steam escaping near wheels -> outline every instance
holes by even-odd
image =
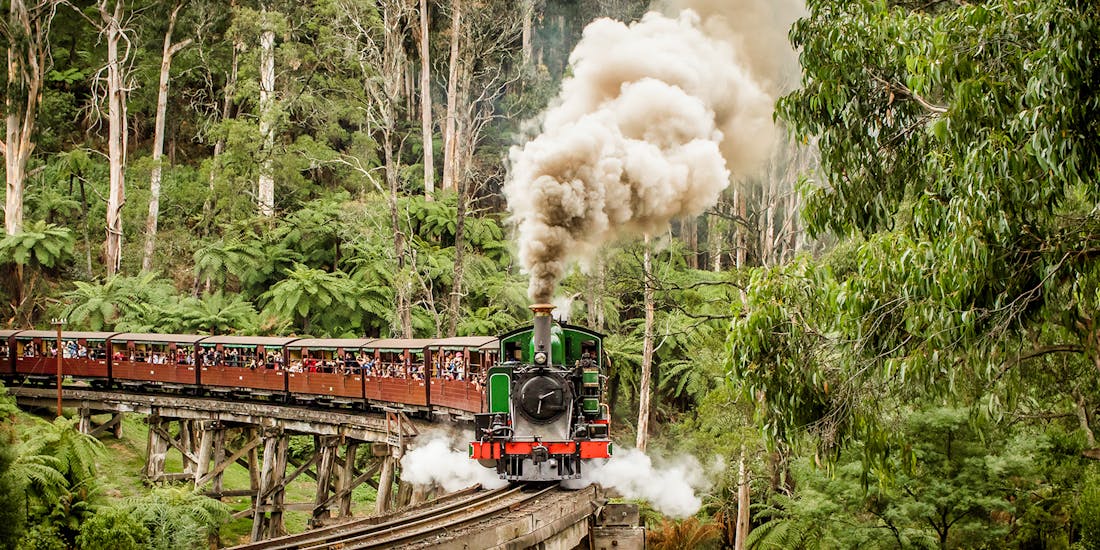
[[[568,489],[579,489],[595,483],[607,488],[615,489],[626,498],[646,501],[656,510],[667,516],[678,519],[689,517],[698,512],[702,505],[702,499],[698,495],[713,486],[708,471],[720,471],[723,467],[720,461],[711,468],[705,469],[694,457],[686,456],[668,464],[656,465],[650,457],[637,449],[619,450],[611,459],[585,461],[582,479],[562,481],[561,485]]]
[[[652,12],[630,25],[604,18],[590,23],[570,57],[571,77],[566,79],[552,107],[543,115],[541,135],[510,152],[511,172],[504,189],[518,234],[520,262],[530,277],[529,295],[534,302],[549,301],[569,262],[589,260],[601,246],[619,237],[664,231],[674,218],[698,215],[714,204],[732,179],[752,173],[767,159],[773,148],[775,129],[772,117],[776,78],[773,67],[756,61],[755,56],[785,57],[786,51],[760,51],[761,35],[733,25],[744,21],[697,0],[699,12],[687,8],[674,18]],[[758,0],[739,0],[731,4],[754,4],[750,13],[770,11]],[[779,33],[783,45],[786,28],[770,20],[760,24]]]
[[[401,460],[401,479],[414,485],[425,486],[438,485],[448,492],[453,492],[478,484],[487,489],[494,489],[506,486],[508,482],[499,478],[494,470],[488,469],[468,458],[465,448],[468,442],[474,438],[472,431],[456,435],[439,432],[431,432],[419,435],[417,441]]]

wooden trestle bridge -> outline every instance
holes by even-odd
[[[119,434],[121,417],[129,412],[144,415],[149,428],[144,476],[149,482],[186,480],[206,489],[206,494],[214,498],[250,496],[251,507],[236,514],[234,518],[253,517],[252,541],[286,534],[282,515],[288,510],[312,512],[311,525],[318,525],[337,518],[350,517],[352,491],[364,482],[377,489],[377,513],[384,513],[422,496],[395,479],[395,471],[407,445],[428,423],[422,420],[413,420],[397,409],[384,411],[384,415],[336,409],[320,409],[269,402],[239,401],[213,398],[81,389],[65,386],[63,394],[63,407],[78,411],[80,431],[96,436],[109,430]],[[56,402],[56,390],[17,386],[8,389],[22,407],[52,408]],[[286,486],[304,475],[316,482],[315,497],[309,502],[286,502]],[[237,490],[223,489],[222,476],[231,464],[241,464],[250,474],[250,488]],[[305,435],[314,437],[314,452],[301,463],[289,457],[288,448],[291,435]],[[165,458],[171,448],[182,456],[182,472],[167,472]],[[95,426],[91,417],[109,414],[109,421]],[[364,451],[370,455],[369,461],[357,460]]]
[[[311,513],[310,526],[315,528],[351,520],[352,490],[365,483],[377,490],[376,514],[359,529],[343,527],[335,530],[360,542],[352,547],[396,546],[388,542],[372,542],[370,533],[379,523],[402,524],[409,511],[387,518],[386,514],[421,503],[427,495],[398,480],[395,473],[408,444],[432,422],[408,416],[400,407],[370,413],[336,408],[317,408],[264,401],[242,401],[214,397],[140,393],[64,386],[63,407],[77,411],[80,431],[96,436],[111,431],[120,436],[122,416],[126,414],[142,414],[149,426],[144,476],[149,482],[190,481],[214,498],[249,496],[250,506],[233,517],[252,517],[251,541],[285,537],[284,512],[303,511]],[[438,538],[435,544],[420,539],[416,546],[528,548],[575,548],[584,541],[583,548],[641,548],[645,534],[637,524],[636,509],[631,524],[601,526],[595,518],[608,517],[601,498],[589,497],[590,492],[559,493],[545,497],[537,511],[524,512],[515,505],[504,506],[514,515],[502,528],[461,530],[449,524],[430,527],[422,535],[444,529],[450,538]],[[58,398],[54,389],[16,385],[8,390],[24,408],[53,408]],[[304,476],[315,483],[314,497],[308,502],[287,502],[286,487]],[[251,485],[246,489],[224,489],[222,475],[234,463],[248,470]],[[290,436],[313,436],[313,454],[296,460],[288,453]],[[334,547],[336,539],[323,538],[333,527],[311,536],[297,536],[321,548]],[[171,449],[182,455],[182,471],[166,471],[166,457]],[[482,520],[476,511],[452,525],[469,525]],[[477,508],[487,517],[492,509],[481,504]],[[108,420],[97,425],[92,418],[108,415]],[[430,502],[418,506],[432,511]],[[284,544],[278,547],[310,547]],[[514,514],[525,514],[520,521]]]

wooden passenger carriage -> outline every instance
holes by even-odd
[[[494,364],[497,355],[494,337],[470,336],[436,340],[429,346],[427,364],[431,371],[429,395],[432,405],[464,412],[482,412],[484,396],[481,380],[488,368]],[[463,358],[463,371],[460,376],[448,376],[445,371],[447,352],[461,354]]]
[[[62,332],[62,349],[56,351],[57,331],[43,331],[31,330],[14,332],[9,339],[10,352],[14,352],[13,363],[14,374],[32,378],[49,378],[57,375],[57,352],[62,354],[62,375],[82,378],[105,383],[109,377],[109,370],[106,349],[107,340],[116,333],[104,332]]]
[[[227,391],[240,390],[258,395],[286,391],[286,346],[299,338],[225,336],[211,336],[198,341],[198,362],[200,366],[200,382],[203,388],[219,393]],[[210,356],[216,357],[211,361]]]
[[[365,386],[365,399],[376,404],[395,403],[426,409],[428,405],[427,386],[422,374],[417,374],[423,372],[426,349],[433,340],[427,339],[380,339],[372,341],[362,349],[375,358],[375,369],[373,374],[364,378]]]
[[[290,393],[295,395],[322,396],[347,401],[364,399],[364,381],[363,366],[359,364],[358,357],[363,354],[363,348],[373,339],[299,339],[287,345],[288,355],[287,388]],[[354,357],[349,361],[348,356]]]
[[[196,343],[208,337],[199,335],[136,333],[123,333],[113,335],[108,341],[109,366],[112,379],[137,384],[198,386],[199,382],[196,361]]]
[[[310,402],[327,401],[344,406],[382,407],[399,406],[427,412],[435,410],[449,414],[477,413],[484,411],[483,373],[498,360],[495,337],[467,337],[436,339],[333,339],[62,331],[62,374],[69,380],[88,382],[101,386],[129,387],[147,391],[182,391],[254,398],[275,398]],[[0,332],[0,375],[46,383],[57,374],[56,331],[4,330]],[[438,365],[449,354],[462,356],[462,376],[448,376]]]

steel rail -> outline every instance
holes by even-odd
[[[403,521],[392,527],[369,533],[360,534],[324,545],[304,548],[303,550],[318,550],[338,548],[342,550],[358,550],[382,548],[395,548],[414,543],[418,539],[442,530],[458,528],[506,511],[513,511],[553,491],[559,490],[557,484],[526,494],[520,493],[521,498],[517,499],[510,498],[518,491],[514,490],[496,495],[491,499],[481,499],[465,507],[457,507],[450,511],[417,521]],[[527,488],[519,485],[518,490]]]
[[[340,538],[365,534],[399,525],[408,521],[414,521],[435,516],[439,513],[470,506],[486,498],[495,498],[501,494],[514,492],[520,490],[521,485],[486,491],[481,490],[479,485],[472,487],[383,516],[370,517],[311,530],[296,534],[243,544],[225,550],[296,550],[301,548],[322,547]]]

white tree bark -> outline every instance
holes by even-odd
[[[709,253],[710,267],[712,271],[717,273],[722,271],[722,252],[723,254],[722,243],[723,237],[720,230],[721,221],[719,216],[711,215],[708,220],[707,242],[709,249]],[[736,202],[736,193],[734,199]]]
[[[419,0],[419,34],[421,111],[422,139],[424,155],[423,159],[425,196],[428,200],[432,199],[435,191],[433,147],[433,129],[431,109],[432,105],[430,73],[430,58],[428,16],[427,0]]]
[[[647,446],[649,425],[652,364],[654,349],[654,291],[652,283],[652,253],[649,234],[646,234],[644,244],[643,263],[645,320],[643,342],[641,380],[639,390],[639,413],[637,427],[636,447],[644,452]]]
[[[750,492],[749,481],[745,461],[745,447],[742,446],[739,460],[738,471],[738,485],[737,500],[738,504],[736,521],[735,526],[735,533],[734,550],[744,550],[745,546],[745,541],[749,533],[750,527]]]
[[[125,203],[125,185],[124,174],[127,150],[126,138],[127,134],[126,89],[124,82],[124,62],[129,56],[129,43],[125,44],[125,50],[120,58],[119,46],[124,39],[122,24],[125,7],[125,0],[115,0],[110,10],[110,0],[101,0],[98,6],[103,25],[102,30],[106,35],[107,55],[107,81],[109,130],[108,141],[109,175],[109,191],[106,218],[106,233],[105,260],[108,277],[119,273],[121,263],[123,239],[122,222],[122,209]]]
[[[239,39],[234,39],[230,70],[226,80],[220,118],[220,122],[226,122],[230,117],[233,105],[233,97],[235,93],[239,66],[239,53],[243,47]],[[209,179],[209,192],[204,204],[204,218],[208,223],[212,222],[214,208],[216,201],[216,184],[218,173],[218,165],[219,159],[225,148],[226,142],[225,137],[219,137],[213,151]],[[235,0],[231,4],[231,9],[237,9]],[[196,295],[198,290],[196,281]]]
[[[155,122],[155,129],[152,155],[153,165],[150,181],[150,196],[142,264],[142,271],[151,271],[158,224],[162,173],[162,162],[165,134],[166,114],[169,91],[169,75],[173,56],[192,42],[191,37],[173,45],[172,37],[179,12],[185,4],[180,1],[170,14],[168,28],[164,36]]]
[[[261,33],[260,42],[259,130],[261,135],[260,164],[257,193],[257,199],[259,214],[266,217],[274,217],[274,189],[273,166],[274,132],[274,92],[275,84],[274,53],[275,31],[266,27]]]
[[[446,113],[444,137],[444,151],[442,188],[450,190],[458,189],[456,184],[458,136],[456,134],[456,119],[459,100],[458,82],[459,78],[461,22],[462,14],[462,0],[451,0],[451,35]]]
[[[4,142],[0,143],[0,153],[5,157],[6,189],[5,212],[5,228],[8,235],[21,231],[23,224],[23,199],[27,164],[35,146],[31,139],[34,132],[37,111],[41,98],[42,84],[49,60],[48,29],[54,13],[55,1],[49,0],[36,3],[28,8],[24,0],[11,0],[7,27],[4,33],[7,43],[7,88],[4,95],[5,118],[6,126]]]
[[[523,0],[522,5],[522,29],[521,33],[522,39],[522,47],[523,61],[526,66],[531,62],[533,51],[532,42],[534,7],[534,0]]]

